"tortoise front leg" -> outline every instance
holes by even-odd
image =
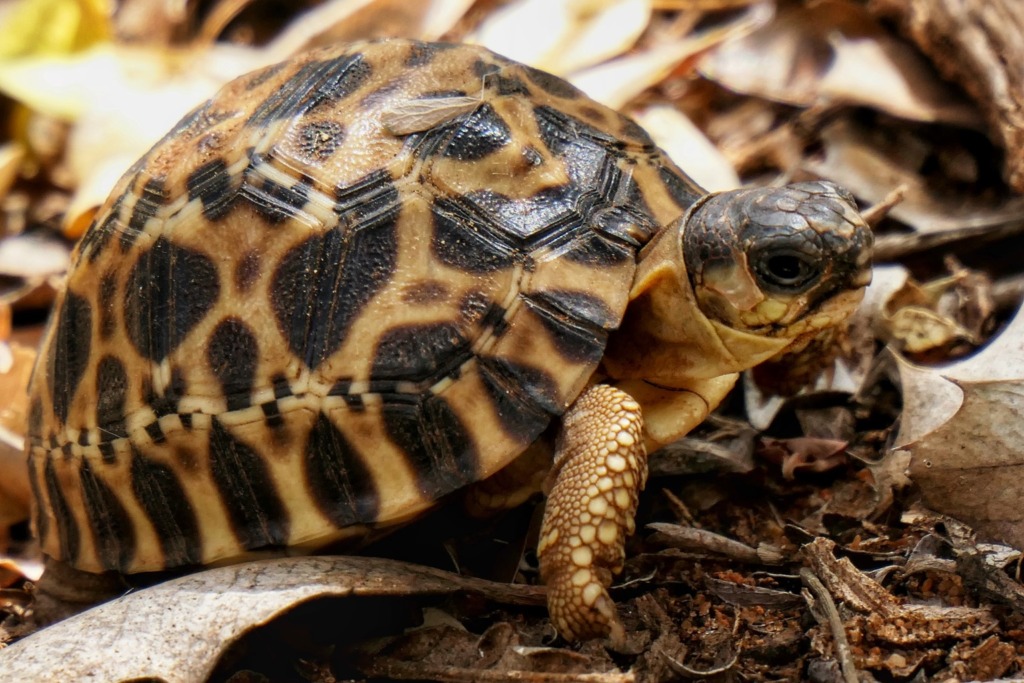
[[[625,539],[636,530],[634,521],[639,495],[647,478],[647,464],[639,405],[630,395],[612,386],[599,384],[585,391],[565,414],[548,485],[549,490],[538,549],[541,577],[547,586],[549,611],[552,622],[563,637],[574,640],[606,636],[621,644],[625,635],[612,600],[606,590],[615,574],[622,570],[625,554]]]

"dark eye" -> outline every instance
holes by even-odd
[[[783,290],[796,293],[803,291],[813,284],[821,276],[821,265],[808,255],[800,252],[788,250],[764,252],[755,261],[755,270],[761,285],[771,290]]]

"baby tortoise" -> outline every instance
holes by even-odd
[[[686,434],[718,404],[742,370],[828,338],[855,308],[869,279],[871,236],[848,194],[826,182],[708,194],[663,154],[637,123],[593,101],[559,78],[472,46],[393,40],[328,47],[241,77],[186,117],[124,175],[77,249],[32,381],[29,465],[36,504],[34,523],[46,554],[81,571],[135,573],[237,560],[260,548],[302,551],[413,518],[450,492],[491,477],[534,444],[553,420],[560,424],[538,554],[553,623],[567,639],[623,634],[606,587],[622,566],[650,450]]]

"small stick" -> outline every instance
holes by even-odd
[[[835,603],[822,582],[807,568],[802,568],[799,573],[803,583],[808,587],[803,591],[805,599],[812,613],[819,622],[830,629],[836,646],[836,651],[845,683],[859,683],[848,640]],[[822,608],[824,615],[815,609],[816,604]]]

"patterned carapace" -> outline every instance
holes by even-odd
[[[353,526],[405,520],[440,496],[497,471],[527,445],[578,395],[601,358],[608,332],[623,316],[638,248],[701,194],[632,121],[593,102],[563,81],[476,48],[394,41],[315,52],[235,81],[181,122],[124,177],[81,244],[49,334],[33,394],[31,468],[40,508],[36,524],[46,552],[84,569],[132,572],[216,561],[258,547],[320,543]]]

